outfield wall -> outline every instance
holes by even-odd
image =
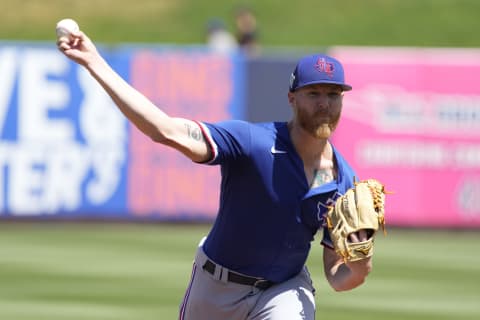
[[[209,219],[214,216],[218,195],[219,175],[215,168],[198,166],[176,153],[160,145],[154,144],[128,123],[101,88],[84,69],[69,61],[53,45],[8,43],[0,46],[0,110],[1,138],[0,142],[2,165],[0,191],[0,208],[4,217],[116,218]],[[106,59],[122,76],[164,109],[167,113],[209,121],[243,117],[243,59],[240,55],[227,56],[208,53],[204,48],[189,48],[155,47],[144,48],[119,47],[112,49],[100,48]]]
[[[219,178],[218,168],[194,164],[175,152],[153,143],[129,124],[87,72],[68,60],[51,44],[0,42],[0,153],[2,168],[0,172],[0,217],[148,219],[173,220],[212,220],[217,207]],[[345,95],[344,117],[332,140],[356,169],[361,178],[377,177],[394,193],[387,200],[387,222],[394,225],[446,227],[480,227],[480,50],[353,48],[337,47],[328,50],[344,62],[348,80],[355,89]],[[289,76],[299,55],[245,57],[240,54],[222,55],[209,52],[203,47],[120,46],[113,48],[100,47],[107,60],[124,78],[170,114],[210,122],[233,118],[255,121],[286,120],[291,116],[286,96]]]

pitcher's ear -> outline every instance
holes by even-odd
[[[295,95],[294,92],[290,92],[289,90],[288,95],[288,100],[291,105],[292,105],[295,99]]]

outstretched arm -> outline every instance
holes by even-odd
[[[112,99],[123,114],[140,130],[154,141],[175,148],[193,161],[202,162],[209,160],[212,156],[210,149],[205,140],[199,126],[196,122],[187,119],[171,117],[155,105],[146,97],[130,85],[117,74],[108,64],[98,52],[95,46],[88,36],[81,31],[72,32],[70,37],[66,36],[59,39],[57,43],[58,48],[67,57],[86,68]]]

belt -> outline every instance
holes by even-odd
[[[228,273],[228,281],[231,282],[244,285],[252,286],[262,290],[265,290],[275,284],[274,282],[261,278],[251,277],[243,275],[230,271]],[[215,272],[216,264],[210,260],[207,260],[202,268],[206,271],[213,275]]]

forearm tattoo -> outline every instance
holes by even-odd
[[[194,127],[190,124],[189,123],[185,123],[185,126],[187,130],[187,135],[192,139],[198,141],[204,141],[204,138],[202,132],[199,127]]]

